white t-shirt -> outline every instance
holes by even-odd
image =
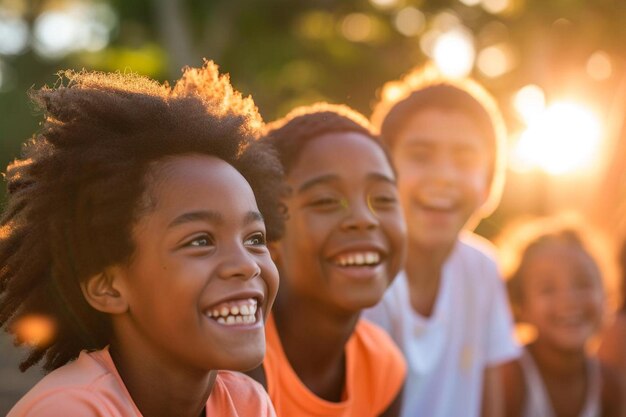
[[[403,272],[398,275],[378,305],[364,312],[365,317],[386,329],[405,354],[408,365],[408,373],[405,387],[402,417],[474,417],[480,415],[483,377],[484,369],[519,356],[520,349],[513,335],[513,323],[502,281],[492,254],[492,248],[489,242],[470,233],[463,233],[443,268],[439,291],[432,315],[427,318],[414,311],[410,304],[407,278]]]

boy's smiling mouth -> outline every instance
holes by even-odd
[[[254,324],[257,320],[258,300],[255,298],[244,298],[246,299],[232,300],[215,305],[206,311],[206,316],[224,325],[239,325]]]
[[[355,251],[351,252],[345,252],[334,257],[332,260],[336,265],[344,267],[359,266],[376,266],[380,264],[381,256],[379,252],[375,251]]]

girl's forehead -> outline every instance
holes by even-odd
[[[597,278],[601,282],[600,271],[595,261],[587,251],[579,245],[574,243],[554,240],[542,243],[534,248],[526,255],[522,265],[522,270],[527,272],[527,274],[531,274],[539,269],[546,272],[565,272],[573,276],[580,276],[584,275]]]

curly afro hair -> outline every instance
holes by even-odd
[[[504,182],[506,129],[502,116],[495,100],[481,85],[469,78],[457,79],[444,76],[432,64],[415,69],[399,80],[386,83],[380,91],[380,100],[375,104],[371,119],[383,140],[390,148],[394,147],[398,134],[406,124],[410,117],[422,110],[435,108],[460,112],[471,118],[483,133],[491,155],[489,176],[490,192],[488,200],[480,210],[481,216],[486,217],[494,211],[499,202]]]
[[[320,102],[309,106],[303,106],[295,108],[282,118],[267,125],[265,133],[261,140],[263,142],[269,142],[276,150],[287,175],[300,156],[302,150],[308,141],[328,133],[352,132],[361,134],[371,139],[382,147],[393,169],[393,165],[380,138],[374,131],[368,120],[364,116],[347,106]]]
[[[209,61],[200,69],[185,69],[180,80],[171,86],[132,74],[64,71],[60,73],[60,86],[31,91],[31,97],[43,111],[45,119],[41,131],[23,147],[23,157],[8,166],[6,176],[9,193],[7,206],[0,221],[0,325],[16,334],[17,342],[23,342],[13,326],[21,319],[33,315],[49,316],[56,324],[55,336],[47,343],[31,346],[30,354],[20,366],[23,371],[44,358],[44,369],[50,371],[77,357],[81,350],[101,349],[111,341],[110,317],[93,309],[83,297],[79,282],[111,265],[129,261],[135,251],[130,231],[146,208],[141,202],[147,191],[150,165],[162,159],[183,154],[207,154],[224,160],[240,172],[250,184],[265,222],[269,241],[281,238],[285,213],[280,204],[282,186],[282,168],[272,149],[256,140],[263,123],[253,102],[233,89],[227,76],[219,74],[217,66]]]

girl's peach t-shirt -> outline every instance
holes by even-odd
[[[142,417],[117,371],[107,348],[93,352],[82,352],[77,360],[61,367],[47,375],[18,402],[6,417],[75,417]],[[262,386],[243,374],[229,371],[219,371],[211,394],[206,404],[206,415],[225,417],[276,417],[268,396]]]

